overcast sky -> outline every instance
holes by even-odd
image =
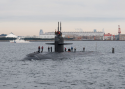
[[[78,28],[80,28],[84,31],[93,31],[93,29],[97,29],[97,31],[102,31],[103,27],[106,34],[107,33],[118,34],[118,25],[120,25],[122,34],[125,34],[125,24],[124,26],[125,20],[125,0],[0,0],[0,34],[7,34],[11,32],[12,32],[16,35],[25,35],[23,36],[30,35],[38,35],[40,29],[43,29],[44,32],[53,31],[56,29],[57,29],[57,22],[60,21],[62,22],[62,30],[65,31],[77,31],[74,29]]]

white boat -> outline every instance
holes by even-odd
[[[15,40],[9,41],[12,43],[29,43],[29,41],[26,41],[20,38],[18,38]]]

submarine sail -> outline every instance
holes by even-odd
[[[64,43],[64,38],[62,37],[61,26],[61,21],[60,24],[60,32],[59,29],[59,21],[58,24],[58,31],[56,32],[55,30],[55,43],[47,43],[45,44],[51,45],[55,45],[55,52],[64,52],[64,45],[71,45],[73,43]]]

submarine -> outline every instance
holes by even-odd
[[[64,43],[64,38],[62,37],[61,26],[61,21],[60,24],[60,31],[59,28],[59,21],[58,23],[58,31],[55,31],[55,36],[54,43],[45,43],[48,45],[54,45],[55,51],[53,52],[41,52],[41,53],[38,51],[28,54],[27,54],[25,59],[32,60],[32,59],[36,60],[49,59],[61,59],[74,58],[80,56],[78,57],[83,56],[87,54],[94,52],[92,51],[88,51],[90,52],[85,51],[87,52],[83,51],[78,51],[74,50],[76,51],[71,51],[69,48],[68,51],[64,51],[64,45],[70,45],[73,43]]]

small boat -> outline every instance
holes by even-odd
[[[29,43],[29,41],[26,41],[20,38],[18,38],[15,40],[10,41],[10,43]]]

